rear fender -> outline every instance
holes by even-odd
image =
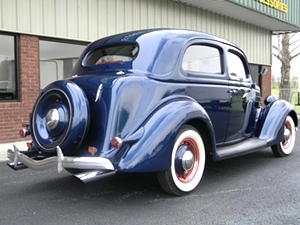
[[[295,127],[297,127],[298,123],[297,115],[292,105],[288,102],[284,100],[278,100],[271,104],[269,109],[265,108],[267,109],[267,115],[261,117],[259,123],[263,124],[261,130],[259,137],[259,138],[264,140],[267,141],[269,147],[280,142],[283,140],[283,125],[287,116],[290,115],[295,123]]]
[[[182,98],[180,99],[172,100],[157,109],[143,125],[144,131],[143,136],[126,151],[119,161],[117,170],[121,172],[151,172],[164,171],[169,169],[171,165],[171,152],[177,135],[181,127],[189,121],[197,119],[203,121],[211,135],[214,135],[211,121],[205,110],[196,102],[192,99],[188,98]]]

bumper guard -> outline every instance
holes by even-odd
[[[76,157],[64,156],[59,146],[56,147],[57,152],[57,156],[47,158],[40,160],[36,160],[31,158],[19,151],[19,150],[14,144],[12,149],[7,150],[7,156],[11,163],[7,163],[9,167],[10,167],[16,170],[27,168],[30,168],[36,170],[43,170],[56,165],[59,173],[65,168],[72,168],[77,169],[88,170],[94,174],[96,170],[98,175],[110,174],[115,173],[114,167],[109,159],[98,157]],[[84,180],[79,177],[81,176],[75,175],[79,178],[84,181]]]

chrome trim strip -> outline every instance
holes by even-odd
[[[101,96],[102,95],[103,85],[104,84],[100,84],[98,88],[96,93],[95,102],[97,102]]]
[[[112,164],[108,159],[99,157],[67,157],[63,156],[62,150],[61,150],[59,146],[57,146],[57,148],[58,164],[62,163],[62,167],[67,168],[85,169],[92,170],[107,170],[111,171],[115,169],[114,168]]]
[[[63,168],[72,168],[88,170],[100,170],[104,172],[115,171],[114,167],[108,159],[99,157],[74,157],[64,156],[59,146],[57,146],[57,156],[47,158],[40,160],[35,160],[27,156],[19,151],[17,147],[14,145],[14,150],[7,150],[7,156],[10,161],[9,166],[16,169],[22,164],[32,169],[37,170],[42,170],[47,168],[52,167],[56,164],[59,172],[61,172]]]

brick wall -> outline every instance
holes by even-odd
[[[31,111],[36,99],[39,94],[39,38],[36,36],[24,35],[20,35],[18,44],[20,61],[19,80],[20,102],[0,102],[0,143],[21,140],[25,140],[20,137],[18,132],[22,128],[22,124],[29,124],[29,114]]]
[[[267,74],[266,74],[260,78],[261,80],[260,85],[261,83],[261,89],[262,99],[262,103],[266,97],[271,94],[271,80],[272,82],[271,75],[271,66],[263,66],[266,67],[268,70]]]

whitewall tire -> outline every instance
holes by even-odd
[[[289,116],[287,116],[285,121],[284,128],[284,141],[281,142],[271,147],[274,155],[279,157],[283,157],[289,155],[293,150],[295,143],[296,134],[295,125],[293,119]]]
[[[196,188],[200,181],[202,177],[204,171],[205,163],[205,147],[202,139],[200,135],[194,127],[187,125],[185,125],[180,131],[176,139],[172,150],[171,161],[171,166],[169,170],[159,173],[158,174],[158,179],[163,189],[167,192],[174,195],[180,195],[191,192]]]

